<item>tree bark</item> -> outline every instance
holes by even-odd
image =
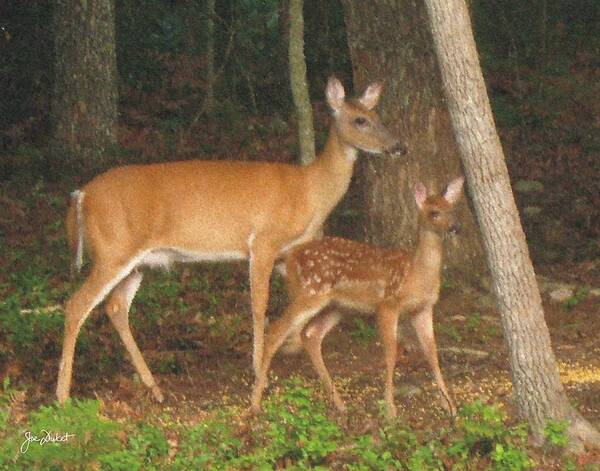
[[[301,163],[305,165],[313,161],[315,157],[315,143],[312,110],[310,100],[306,75],[306,65],[304,53],[304,41],[303,0],[289,0],[289,20],[290,24],[289,37],[289,58],[290,80],[293,98],[297,117]]]
[[[600,434],[572,408],[562,386],[547,327],[534,272],[512,192],[502,149],[496,130],[479,62],[468,13],[464,0],[425,0],[455,136],[459,147],[476,214],[481,228],[485,250],[501,315],[507,344],[515,398],[520,415],[528,421],[535,436],[541,440],[548,420],[568,420],[571,424],[569,431],[572,447],[579,450],[583,444],[595,447],[600,446]]]
[[[365,159],[359,163],[359,171],[364,179],[364,197],[367,209],[366,238],[378,244],[411,246],[415,244],[418,217],[413,195],[414,185],[420,180],[433,191],[441,191],[450,180],[462,173],[460,162],[443,96],[427,23],[427,16],[423,3],[406,0],[397,0],[382,2],[367,2],[360,0],[343,0],[348,40],[353,68],[355,88],[360,89],[367,83],[377,79],[385,79],[385,87],[382,102],[379,106],[384,121],[394,127],[400,137],[408,146],[408,156],[402,159],[376,158]],[[483,251],[474,219],[467,205],[461,205],[458,216],[462,226],[461,235],[450,242],[445,254],[445,264],[453,277],[459,277],[465,284],[478,284],[485,271]]]
[[[206,5],[207,13],[206,23],[207,33],[206,58],[207,62],[206,79],[206,96],[205,100],[207,113],[212,114],[214,107],[214,90],[216,81],[215,66],[215,0],[208,0]]]
[[[57,0],[54,9],[55,53],[56,53],[54,90],[51,105],[51,116],[53,127],[53,136],[51,144],[52,165],[60,174],[66,168],[77,172],[84,168],[91,169],[99,166],[108,149],[116,144],[117,102],[114,2],[110,0]]]

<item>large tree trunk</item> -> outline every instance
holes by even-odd
[[[54,91],[51,104],[51,115],[53,127],[53,140],[51,144],[52,166],[59,171],[64,167],[71,170],[91,169],[101,162],[107,149],[116,144],[117,101],[114,2],[110,0],[57,0],[54,7],[55,50],[56,54]]]
[[[528,420],[535,435],[540,439],[547,420],[568,420],[572,424],[569,430],[573,448],[580,448],[582,444],[600,446],[600,434],[572,408],[562,386],[552,348],[534,272],[512,192],[502,149],[495,127],[490,106],[481,71],[468,13],[464,0],[426,0],[436,49],[455,135],[460,151],[472,199],[482,232],[485,249],[502,318],[508,349],[515,397],[520,414]]]
[[[375,79],[385,79],[385,88],[380,108],[384,121],[395,127],[401,137],[408,145],[409,154],[407,159],[396,160],[388,158],[368,159],[361,166],[364,175],[367,216],[367,238],[379,244],[401,244],[409,247],[415,243],[417,222],[417,211],[414,204],[413,189],[416,182],[421,181],[429,188],[440,192],[453,177],[461,174],[460,162],[443,96],[427,23],[426,11],[422,2],[399,0],[383,2],[368,2],[361,0],[343,0],[348,39],[356,89]],[[474,219],[466,204],[458,215],[464,228],[445,253],[446,266],[466,284],[475,284],[484,272],[483,251]]]
[[[289,20],[290,24],[289,37],[289,58],[290,80],[294,104],[296,109],[298,128],[301,162],[305,165],[313,161],[315,157],[315,143],[312,110],[309,94],[306,73],[306,65],[304,53],[304,32],[303,9],[303,0],[289,0]]]

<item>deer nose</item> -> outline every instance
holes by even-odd
[[[400,156],[401,155],[405,155],[407,152],[407,147],[398,141],[397,141],[389,148],[388,152],[392,155]]]
[[[450,225],[448,229],[448,233],[452,235],[455,235],[459,233],[461,229],[461,225],[458,223],[454,223]]]

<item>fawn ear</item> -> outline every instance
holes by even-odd
[[[383,81],[378,81],[369,85],[363,94],[359,99],[359,102],[369,110],[373,109],[378,103],[381,93],[383,86]]]
[[[422,209],[425,201],[427,198],[427,190],[424,184],[420,182],[418,182],[415,186],[414,193],[416,202],[420,210],[421,209]]]
[[[458,200],[462,193],[464,181],[464,177],[460,176],[449,183],[445,191],[444,190],[443,197],[451,204],[455,204]]]
[[[328,104],[332,108],[334,112],[339,112],[344,102],[345,95],[345,91],[343,85],[337,78],[333,76],[329,78],[326,89],[326,96]]]

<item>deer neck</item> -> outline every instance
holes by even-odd
[[[422,280],[426,280],[427,284],[437,291],[440,284],[440,274],[442,265],[443,253],[443,241],[441,235],[429,228],[425,227],[421,224],[419,231],[418,242],[413,258],[412,268],[415,272],[415,276]]]
[[[354,164],[358,154],[358,150],[354,147],[344,142],[340,136],[334,123],[330,128],[329,136],[326,144],[320,155],[308,166],[307,171],[310,175],[309,179],[312,189],[313,194],[316,196],[320,206],[328,212],[339,202],[348,189],[352,176]]]

